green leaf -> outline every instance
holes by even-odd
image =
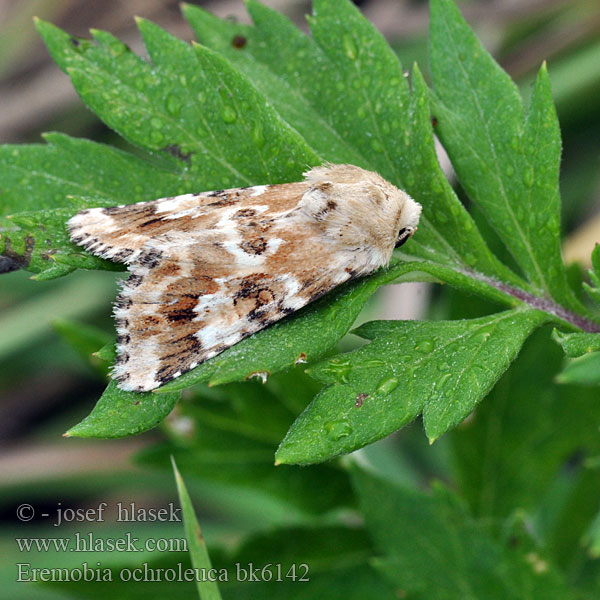
[[[205,48],[193,48],[145,20],[138,19],[138,25],[154,64],[150,64],[135,55],[121,42],[106,32],[93,30],[94,42],[73,42],[70,36],[50,24],[38,21],[38,29],[57,64],[68,73],[76,89],[86,104],[110,127],[135,144],[154,151],[194,179],[196,191],[225,188],[256,183],[276,183],[297,179],[306,167],[320,162],[301,137],[285,123],[252,84],[222,58]]]
[[[556,378],[557,382],[563,384],[596,385],[600,385],[600,352],[591,352],[578,358],[570,360],[560,374]]]
[[[157,426],[171,411],[179,398],[179,393],[157,395],[150,393],[142,393],[126,392],[118,388],[115,381],[111,381],[92,411],[85,419],[64,434],[68,437],[81,437],[118,438],[141,433]]]
[[[588,272],[592,285],[590,285],[585,282],[584,281],[583,286],[589,297],[597,303],[600,304],[600,244],[596,244],[591,256],[592,268]]]
[[[382,558],[376,561],[375,566],[394,584],[403,590],[409,597],[417,599],[434,598],[441,600],[452,600],[463,598],[487,600],[491,598],[512,600],[533,598],[562,599],[573,598],[557,570],[537,553],[524,554],[520,549],[503,545],[491,538],[486,527],[472,520],[455,495],[439,485],[434,486],[432,495],[395,486],[355,466],[352,471],[354,485],[359,498],[366,525]]]
[[[277,63],[270,51],[272,42],[259,38],[261,30],[227,20],[223,20],[194,5],[182,4],[183,12],[196,34],[200,42],[223,55],[248,77],[273,105],[285,121],[291,124],[306,140],[309,145],[332,162],[341,163],[360,164],[363,160],[359,152],[332,127],[325,114],[320,114],[296,84],[292,70],[305,69],[307,60],[317,60],[314,43],[281,15],[273,11],[273,25],[266,25],[264,32],[279,34],[278,38],[289,35],[284,46],[278,46],[279,57],[283,51],[282,61],[285,66],[281,73],[272,68]],[[261,5],[250,5],[248,9],[271,13],[270,9]],[[233,39],[244,40],[243,50],[233,44]],[[255,57],[257,52],[269,62],[265,64]],[[270,48],[261,48],[262,41],[268,44]],[[290,50],[290,41],[294,48]]]
[[[19,227],[4,233],[0,243],[4,242],[4,254],[14,257],[23,269],[37,273],[33,278],[38,281],[50,280],[73,272],[76,268],[119,271],[123,271],[125,266],[90,255],[70,241],[64,222],[82,208],[90,206],[102,206],[107,204],[105,199],[97,199],[86,202],[72,198],[74,208],[45,209],[15,214],[8,216],[6,221]]]
[[[433,99],[438,131],[460,180],[470,198],[478,204],[491,224],[529,280],[539,291],[547,293],[560,302],[575,309],[580,309],[568,287],[560,253],[559,238],[560,225],[558,179],[561,143],[558,125],[545,66],[541,69],[536,82],[529,112],[526,119],[517,87],[482,46],[450,0],[431,0],[430,46],[431,67],[435,93]]]
[[[185,531],[192,564],[198,573],[208,573],[212,567],[210,559],[192,503],[184,482],[178,470],[174,459],[172,459],[172,466],[176,480],[177,488],[183,515]],[[222,600],[217,583],[208,577],[205,578],[201,577],[196,580],[198,593],[201,600]]]
[[[555,329],[553,333],[554,340],[561,345],[565,353],[569,357],[578,357],[591,352],[600,351],[600,335],[591,333],[565,333]]]
[[[559,496],[557,508],[544,509],[543,505],[551,500],[551,489],[559,484],[567,496],[575,494],[576,482],[583,468],[583,463],[600,454],[600,438],[597,433],[600,422],[600,405],[596,390],[567,385],[557,386],[553,381],[563,362],[563,352],[554,344],[550,344],[548,327],[531,335],[524,345],[520,355],[468,421],[448,435],[453,452],[454,471],[458,486],[475,516],[499,523],[512,516],[517,506],[529,522],[538,513],[534,529],[535,535],[542,540],[548,539],[555,526],[553,519],[564,519],[564,528],[573,539],[566,552],[573,558],[578,551],[580,529],[588,527],[585,521],[579,526],[585,510],[570,511],[564,504],[564,498]],[[539,511],[551,511],[540,519]],[[559,545],[565,545],[565,536],[561,535]],[[599,484],[597,476],[592,475],[596,488]],[[598,498],[595,491],[589,498]]]
[[[382,438],[410,422],[422,412],[427,436],[433,441],[464,419],[487,393],[517,354],[528,335],[546,319],[541,313],[518,309],[472,320],[439,322],[385,321],[367,323],[356,330],[356,334],[374,341],[355,351],[329,359],[310,368],[309,374],[327,385],[296,421],[281,444],[276,456],[280,463],[310,463],[328,459],[356,449]]]
[[[497,278],[519,284],[519,279],[493,257],[483,241],[471,218],[454,194],[438,163],[431,128],[426,85],[417,67],[413,71],[411,91],[396,56],[379,33],[349,2],[320,1],[315,4],[315,16],[311,21],[314,39],[308,38],[281,14],[251,0],[247,5],[256,26],[250,27],[224,22],[193,6],[185,5],[184,12],[200,40],[221,52],[256,83],[277,109],[309,141],[320,155],[332,161],[351,162],[379,172],[408,192],[425,206],[419,229],[407,250],[425,258],[470,269],[474,268]],[[237,34],[247,40],[242,49],[234,47],[231,42]],[[350,144],[352,151],[339,145],[332,137]],[[288,109],[291,102],[297,108],[292,112]],[[313,121],[304,120],[308,113]],[[353,93],[341,93],[350,88]]]

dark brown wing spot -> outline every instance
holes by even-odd
[[[127,282],[126,282],[128,286],[133,288],[137,287],[142,283],[143,279],[142,275],[136,274],[131,274],[127,280]]]
[[[134,249],[122,249],[113,256],[111,260],[115,261],[116,262],[124,262],[134,253]]]
[[[252,217],[256,216],[256,211],[253,209],[249,208],[245,208],[238,211],[234,214],[234,218],[245,218]]]
[[[161,259],[163,255],[161,251],[154,248],[149,248],[141,252],[137,260],[140,264],[147,267],[151,269],[157,266]]]
[[[267,243],[265,239],[261,237],[261,238],[252,239],[243,241],[240,245],[243,251],[248,254],[255,255],[261,255],[265,251],[267,247]]]

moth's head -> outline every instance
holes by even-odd
[[[375,268],[388,263],[394,249],[407,241],[416,231],[422,207],[407,194],[393,185],[376,173],[351,165],[327,165],[313,169],[305,174],[311,186],[301,202],[317,222],[322,224],[330,239],[342,248],[352,252],[357,256],[363,251],[361,256]]]
[[[398,234],[396,239],[395,248],[399,247],[409,240],[412,235],[416,232],[422,208],[421,205],[416,202],[407,194],[401,190],[396,190],[404,196],[402,209],[400,213],[398,226],[399,226]]]

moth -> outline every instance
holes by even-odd
[[[377,174],[348,164],[328,164],[310,169],[299,182],[203,192],[114,207],[84,209],[67,222],[71,240],[99,257],[126,264],[130,275],[123,284],[114,307],[117,335],[117,358],[112,374],[121,389],[142,392],[159,387],[263,328],[310,303],[342,283],[367,274],[389,263],[394,248],[406,242],[417,228],[422,206]]]

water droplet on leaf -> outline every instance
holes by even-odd
[[[425,339],[427,340],[422,340],[415,345],[415,350],[416,350],[422,353],[427,354],[433,351],[435,344],[433,340],[431,340]]]
[[[343,45],[346,56],[352,60],[356,60],[358,54],[356,45],[353,38],[350,34],[343,34],[342,39]]]
[[[182,104],[179,98],[175,94],[171,94],[167,97],[166,104],[166,109],[169,114],[173,116],[178,116],[182,108]]]
[[[348,422],[344,421],[336,421],[334,422],[329,422],[325,424],[324,428],[329,438],[334,441],[337,441],[345,437],[349,436],[352,431],[352,428]]]
[[[222,118],[225,123],[229,124],[234,123],[237,119],[237,115],[233,108],[228,105],[224,105],[222,111]]]
[[[385,378],[380,381],[377,387],[377,392],[384,395],[388,395],[398,386],[399,382],[396,377],[388,377],[390,378]]]
[[[159,131],[152,131],[150,134],[150,140],[152,144],[157,146],[163,143],[164,138],[163,134]]]
[[[252,135],[255,145],[259,147],[263,147],[265,142],[262,124],[258,121],[256,121],[252,130]]]

